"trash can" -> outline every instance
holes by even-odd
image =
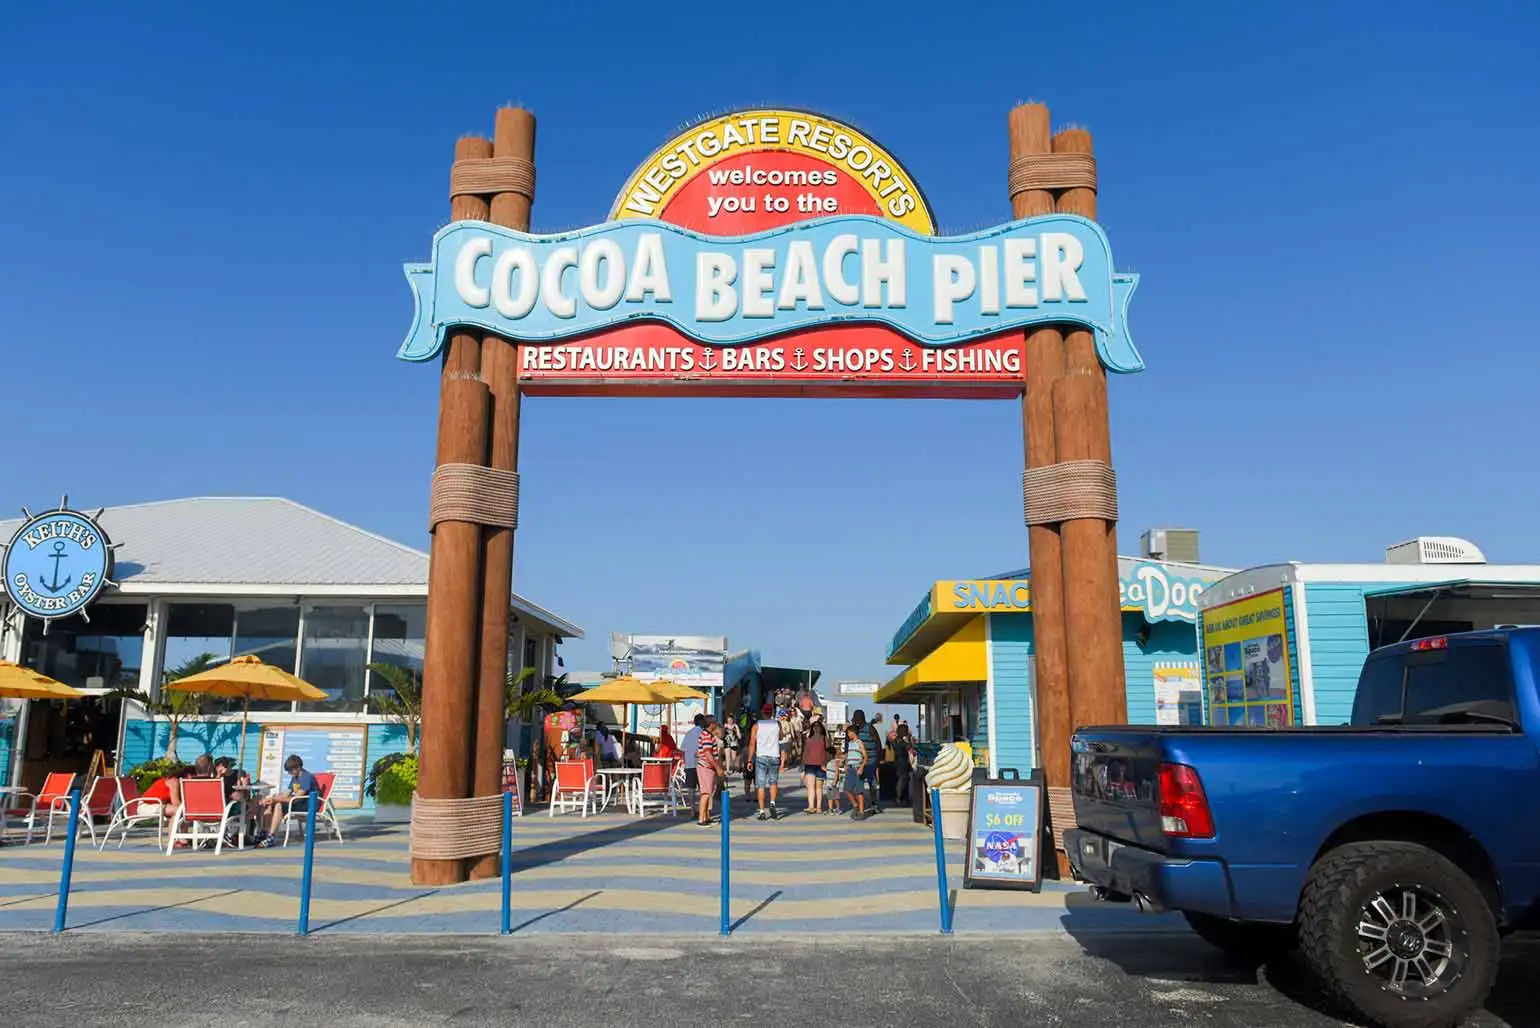
[[[917,766],[911,771],[910,792],[913,810],[913,817],[916,824],[926,824],[926,805],[927,799],[924,770]]]
[[[877,798],[879,803],[891,804],[897,802],[897,776],[895,764],[889,763],[879,763],[877,770]]]

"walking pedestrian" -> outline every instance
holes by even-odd
[[[898,789],[898,801],[901,807],[912,804],[911,791],[911,779],[913,771],[913,757],[914,743],[908,725],[900,721],[891,744],[893,750]]]
[[[808,732],[803,748],[803,779],[806,792],[806,814],[814,814],[822,807],[822,795],[827,775],[825,766],[829,757],[827,731],[821,718],[815,716],[809,725]]]
[[[863,710],[857,709],[852,716],[851,727],[856,730],[862,745],[863,761],[860,767],[860,775],[866,787],[871,793],[871,813],[879,813],[881,808],[878,801],[877,766],[881,750],[881,741],[877,731],[866,719]]]
[[[846,729],[845,768],[844,791],[852,804],[852,820],[862,820],[866,815],[865,782],[863,771],[868,754],[858,726],[854,722]]]
[[[729,715],[721,727],[723,732],[722,739],[723,747],[722,762],[722,772],[724,777],[740,769],[738,762],[741,756],[742,732],[736,718]]]
[[[700,733],[696,753],[696,769],[699,794],[697,824],[704,826],[711,825],[711,808],[722,772],[719,755],[722,730],[713,717],[709,719]]]
[[[761,709],[761,718],[754,724],[750,750],[754,755],[754,773],[758,805],[757,820],[774,820],[778,815],[776,807],[780,771],[784,770],[784,752],[781,746],[781,735],[779,722],[775,719],[773,706],[767,702]],[[766,802],[767,791],[769,798],[768,806]]]

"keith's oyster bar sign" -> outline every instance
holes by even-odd
[[[602,395],[610,394],[1016,396],[1024,388],[1023,329],[1050,322],[1092,329],[1102,363],[1111,371],[1134,372],[1144,367],[1124,322],[1136,277],[1115,273],[1109,242],[1097,224],[1071,215],[1047,215],[958,236],[937,237],[930,207],[915,182],[893,156],[857,130],[814,114],[758,109],[720,117],[681,133],[645,161],[626,184],[606,223],[573,232],[539,236],[476,221],[455,221],[435,235],[431,263],[407,266],[418,315],[399,356],[420,361],[437,357],[452,326],[474,326],[520,343],[520,380],[526,393]]]

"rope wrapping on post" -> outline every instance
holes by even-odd
[[[1025,470],[1022,476],[1025,521],[1028,526],[1051,524],[1083,519],[1098,519],[1114,523],[1118,518],[1115,472],[1109,463],[1098,460],[1073,460]]]
[[[518,527],[519,494],[519,476],[517,472],[491,468],[465,463],[451,463],[437,466],[432,477],[429,522],[430,533],[440,522],[453,521],[514,529]]]
[[[534,162],[521,157],[489,157],[457,160],[451,167],[450,198],[462,195],[488,195],[500,193],[516,193],[534,201],[536,174]]]
[[[1008,193],[1013,198],[1020,193],[1036,190],[1055,191],[1078,188],[1097,190],[1097,171],[1094,155],[1087,153],[1065,152],[1024,155],[1011,160],[1008,170]]]
[[[502,794],[458,799],[427,799],[414,792],[409,841],[410,857],[431,860],[458,860],[500,853],[504,831],[504,800]]]
[[[1067,787],[1048,787],[1047,792],[1050,825],[1056,850],[1065,851],[1064,833],[1068,830],[1076,827],[1076,823],[1071,789]]]

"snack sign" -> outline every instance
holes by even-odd
[[[1024,380],[1022,329],[1056,322],[1090,328],[1108,370],[1133,373],[1144,367],[1126,326],[1126,309],[1138,279],[1115,271],[1109,241],[1096,223],[1066,214],[1027,219],[964,235],[938,238],[925,196],[899,163],[865,134],[817,115],[771,110],[727,114],[682,133],[643,163],[627,182],[606,223],[567,233],[537,236],[475,221],[454,222],[435,235],[430,262],[406,266],[417,314],[399,356],[418,362],[435,358],[452,330],[469,325],[520,343],[520,377],[526,392],[605,394],[670,391],[761,395],[896,394],[954,396],[1019,394]]]

